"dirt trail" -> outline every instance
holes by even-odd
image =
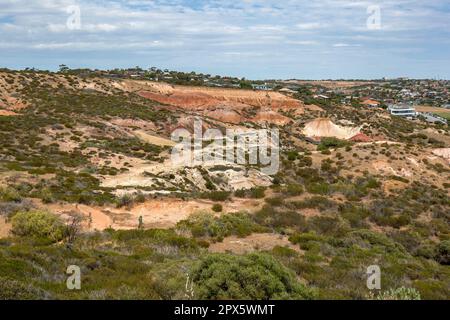
[[[160,146],[167,146],[172,147],[176,145],[176,143],[170,140],[165,138],[159,137],[149,134],[146,132],[142,130],[137,130],[133,132],[135,136],[144,142],[155,145]]]
[[[106,214],[105,213],[102,208],[84,205],[76,204],[51,204],[47,205],[42,205],[47,209],[52,212],[63,217],[68,218],[68,213],[75,212],[82,213],[86,219],[86,225],[87,229],[94,230],[103,230],[108,228],[113,225],[113,219]]]
[[[142,216],[145,228],[170,228],[175,226],[179,221],[187,219],[191,215],[200,211],[211,211],[214,202],[207,200],[191,200],[185,201],[181,199],[171,198],[165,198],[161,199],[153,199],[130,208],[100,207],[71,204],[57,204],[43,205],[42,203],[39,205],[67,219],[69,212],[79,212],[86,218],[85,227],[86,230],[103,230],[111,227],[115,229],[134,229],[138,227],[139,216]],[[260,200],[246,199],[233,199],[235,200],[223,203],[223,213],[230,213],[242,211],[253,212],[261,208],[264,203]]]

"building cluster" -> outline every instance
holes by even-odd
[[[425,113],[417,112],[414,106],[423,105],[450,109],[450,80],[435,80],[425,79],[421,80],[404,78],[375,80],[371,81],[352,81],[355,85],[335,86],[331,87],[323,85],[320,81],[279,81],[275,80],[257,81],[251,81],[244,78],[231,77],[191,72],[182,72],[156,68],[143,69],[139,67],[124,69],[102,70],[78,69],[70,69],[64,65],[60,65],[60,72],[74,74],[81,76],[97,76],[124,79],[123,78],[166,82],[171,84],[216,87],[223,88],[238,88],[265,91],[275,90],[290,96],[294,96],[302,100],[307,104],[316,104],[322,106],[328,106],[339,104],[371,108],[386,108],[391,115],[409,118],[416,118],[420,116],[426,121],[434,123],[447,123],[447,120],[434,113]],[[335,83],[346,83],[346,81],[335,81]],[[325,81],[329,83],[334,81]]]
[[[367,85],[355,88],[351,91],[351,95],[358,98],[369,97],[373,100],[382,102],[386,105],[394,103],[406,103],[416,105],[424,105],[440,107],[444,107],[450,105],[450,81],[446,80],[411,80],[401,78],[403,79],[398,79],[378,81],[374,81]]]

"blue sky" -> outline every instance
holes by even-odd
[[[32,67],[54,70],[63,63],[71,67],[107,68],[140,66],[146,68],[153,66],[177,70],[244,77],[255,79],[308,79],[373,78],[407,76],[417,78],[439,78],[450,79],[450,2],[446,0],[270,0],[93,0],[0,0],[0,67],[19,68]],[[69,28],[67,22],[73,12],[67,9],[74,5],[80,8],[80,28]],[[379,7],[380,19],[372,19],[377,12]]]

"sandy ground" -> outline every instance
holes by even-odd
[[[3,238],[8,237],[9,234],[11,229],[11,224],[6,222],[6,218],[0,216],[0,238]]]
[[[192,214],[201,211],[211,211],[214,202],[207,200],[193,200],[183,201],[182,199],[168,198],[162,199],[153,199],[137,205],[131,208],[97,207],[84,205],[68,204],[56,204],[44,205],[40,203],[39,205],[63,217],[68,217],[68,212],[81,212],[86,219],[85,230],[103,230],[111,227],[115,229],[135,229],[138,225],[139,217],[142,216],[145,228],[170,228],[175,226],[179,221],[187,219]],[[230,213],[242,211],[254,212],[262,207],[263,201],[259,200],[245,199],[236,199],[222,204],[224,213]]]
[[[434,149],[433,152],[434,155],[441,157],[449,161],[450,161],[450,148],[442,148],[438,149]]]
[[[276,246],[287,247],[296,251],[300,253],[301,251],[298,246],[296,246],[289,242],[288,237],[276,234],[266,233],[264,234],[253,234],[247,237],[243,238],[239,238],[235,236],[228,237],[223,240],[223,242],[211,244],[208,250],[214,253],[220,253],[231,252],[235,254],[244,254],[254,252],[254,251],[271,250]]]
[[[331,120],[319,118],[307,123],[302,131],[307,137],[333,137],[346,140],[351,138],[355,136],[360,133],[361,128],[353,127],[345,127],[334,124]]]
[[[0,110],[0,116],[14,116],[18,115],[18,114],[12,111],[8,110]]]
[[[135,132],[134,130],[134,135],[139,139],[147,143],[159,146],[167,146],[172,147],[176,145],[176,143],[168,139],[151,135],[146,132],[142,130],[136,130]]]

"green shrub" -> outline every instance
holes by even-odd
[[[332,208],[334,208],[336,205],[333,201],[328,199],[328,198],[320,196],[313,196],[313,197],[306,199],[302,201],[290,202],[291,206],[296,209],[300,209],[315,208],[321,211]]]
[[[45,238],[55,242],[62,240],[65,236],[66,228],[58,216],[48,212],[37,210],[25,212],[18,212],[12,219],[12,233],[19,236],[27,236],[41,238]]]
[[[255,213],[253,217],[256,222],[261,225],[281,232],[289,229],[293,229],[297,231],[301,231],[305,230],[306,226],[306,221],[305,217],[298,213],[294,211],[283,211],[281,212],[276,210],[272,206],[266,205],[262,209]]]
[[[321,142],[318,147],[317,149],[320,151],[327,150],[330,148],[340,148],[344,147],[349,146],[350,143],[346,141],[331,137],[324,137],[326,138],[322,138]]]
[[[315,183],[308,183],[306,186],[307,191],[314,194],[327,195],[330,193],[330,186],[328,183],[324,183],[319,182]]]
[[[128,207],[126,206],[131,206],[133,202],[133,198],[129,195],[128,194],[124,194],[118,199],[117,204],[117,208]]]
[[[205,192],[201,194],[201,197],[205,199],[209,199],[216,202],[225,201],[229,198],[231,193],[226,191],[212,191],[210,192]]]
[[[222,215],[221,217],[215,217],[213,214],[200,212],[190,216],[187,220],[182,221],[178,223],[177,227],[182,229],[185,228],[189,229],[194,237],[209,237],[214,239],[220,241],[225,237],[232,235],[236,235],[242,237],[248,236],[254,232],[262,232],[266,230],[252,221],[249,215],[245,213],[235,213]]]
[[[310,167],[313,163],[312,159],[311,157],[303,156],[301,158],[300,156],[299,162],[299,166],[302,167]]]
[[[351,227],[354,228],[362,228],[367,227],[367,222],[366,224],[365,220],[369,215],[370,217],[370,211],[362,207],[350,204],[348,205],[341,205],[339,209],[341,216],[348,221],[349,221]]]
[[[314,292],[298,282],[293,273],[269,255],[259,253],[245,256],[236,256],[215,254],[203,257],[198,265],[192,270],[192,278],[194,282],[196,295],[199,299],[214,300],[222,300],[226,299],[237,300],[241,299],[256,300],[283,299],[311,299],[315,296]]]
[[[302,185],[296,184],[288,184],[285,189],[286,194],[290,196],[297,196],[303,193],[303,189]]]
[[[256,187],[254,188],[248,189],[244,189],[236,190],[234,193],[235,196],[241,198],[246,198],[261,199],[265,197],[265,192],[266,188],[264,187]]]
[[[11,217],[18,212],[23,211],[29,211],[35,207],[33,203],[30,200],[24,199],[20,202],[0,202],[0,215],[3,215],[7,217]]]
[[[287,157],[289,161],[293,161],[297,159],[299,155],[297,151],[291,151],[287,152]]]
[[[440,243],[438,247],[438,252],[436,258],[437,261],[441,264],[446,265],[450,265],[450,240],[445,240]]]
[[[0,199],[6,202],[20,202],[22,198],[19,193],[16,189],[11,187],[6,187],[8,188],[1,188],[0,191]]]
[[[55,201],[54,197],[50,189],[48,188],[43,188],[40,193],[40,198],[42,199],[43,203],[47,204],[52,203]]]
[[[276,256],[288,258],[296,257],[298,254],[298,252],[288,247],[282,246],[276,246],[272,249],[272,253]]]
[[[215,204],[212,206],[212,210],[215,212],[222,212],[223,210],[223,206],[220,204]]]
[[[271,205],[271,206],[276,207],[282,206],[284,201],[283,198],[279,197],[274,197],[272,198],[266,198],[265,201],[266,202]]]
[[[329,235],[341,235],[348,231],[346,226],[340,218],[332,216],[313,216],[308,221],[308,229],[317,232],[318,234]]]
[[[294,244],[299,244],[301,249],[306,250],[312,249],[311,248],[315,245],[313,244],[323,242],[325,241],[325,237],[318,235],[317,234],[313,232],[308,232],[310,233],[297,233],[289,237],[289,241]]]

